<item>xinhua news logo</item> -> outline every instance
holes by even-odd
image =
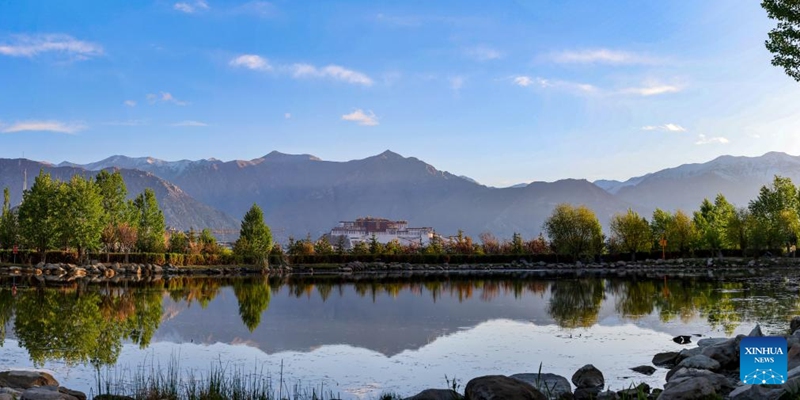
[[[785,338],[781,337],[746,337],[741,340],[740,347],[740,380],[745,384],[781,384],[785,383],[787,375],[787,343]]]

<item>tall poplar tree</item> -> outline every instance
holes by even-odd
[[[133,203],[135,212],[136,222],[138,235],[136,245],[140,252],[164,252],[165,223],[163,214],[159,207],[153,190],[148,188],[143,193],[136,197]]]
[[[50,175],[41,170],[30,189],[24,192],[23,201],[19,208],[19,222],[20,232],[26,243],[40,253],[42,262],[46,262],[46,250],[53,247],[57,233],[58,223],[57,213],[58,209],[57,199],[58,193],[58,184],[51,179]]]
[[[265,266],[268,265],[268,256],[272,247],[272,237],[270,229],[264,221],[264,215],[258,204],[254,204],[245,215],[241,223],[240,236],[235,245],[234,249],[237,254],[247,258],[253,258],[257,264]]]

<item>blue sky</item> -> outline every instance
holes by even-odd
[[[339,2],[182,0],[122,2],[104,0],[73,2],[33,1],[0,1],[0,157],[86,163],[117,154],[168,159],[253,159],[274,151],[312,154],[329,161],[364,158],[389,149],[489,185],[502,186],[523,182],[567,178],[622,179],[685,163],[707,161],[721,154],[756,155],[775,150],[800,155],[800,86],[772,65],[763,43],[772,24],[756,1],[445,1]]]

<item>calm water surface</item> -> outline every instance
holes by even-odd
[[[541,370],[569,377],[579,367],[590,362],[604,372],[608,386],[617,390],[642,381],[661,388],[666,369],[648,377],[631,372],[628,368],[648,363],[656,352],[682,349],[670,339],[676,335],[729,336],[748,332],[758,321],[768,333],[780,333],[798,310],[798,286],[781,272],[769,272],[762,276],[693,277],[577,278],[546,279],[529,272],[489,276],[405,277],[364,278],[354,282],[338,277],[251,278],[221,279],[183,277],[153,282],[124,282],[113,284],[74,284],[65,288],[50,288],[31,278],[14,279],[21,288],[15,297],[9,289],[11,278],[0,278],[0,369],[37,367],[52,370],[63,385],[89,393],[96,387],[95,368],[123,376],[143,366],[164,366],[177,359],[181,369],[201,374],[213,365],[262,371],[277,384],[323,387],[346,398],[374,398],[388,390],[408,396],[428,387],[446,387],[445,377],[458,379],[463,386],[472,377],[488,374],[509,374]]]

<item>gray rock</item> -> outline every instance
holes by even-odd
[[[87,400],[87,397],[85,393],[79,391],[73,390],[63,387],[58,387],[58,391],[63,394],[66,394],[74,397],[79,400]]]
[[[796,316],[791,319],[790,324],[790,332],[793,333],[799,329],[800,329],[800,316]]]
[[[509,376],[512,378],[520,380],[529,384],[536,388],[551,400],[563,399],[568,395],[572,396],[572,387],[569,381],[564,377],[559,375],[547,373],[522,373]]]
[[[696,378],[702,378],[707,380],[718,394],[724,395],[731,392],[738,385],[738,379],[729,378],[721,374],[706,370],[701,369],[679,368],[667,379],[668,381],[665,386],[665,389],[679,384],[684,381]]]
[[[764,335],[759,324],[757,324],[751,331],[747,336],[750,337],[763,337]]]
[[[0,393],[0,400],[15,400],[16,398],[16,397],[10,394],[6,393]]]
[[[652,363],[656,366],[661,367],[670,368],[674,367],[679,361],[679,353],[675,352],[665,352],[656,354],[653,358]]]
[[[742,385],[733,390],[729,395],[729,400],[776,400],[781,396],[784,391],[781,389],[768,388],[760,385]]]
[[[684,380],[679,383],[666,388],[658,397],[659,400],[691,400],[710,399],[714,398],[717,394],[711,383],[706,379],[702,377],[695,377],[693,378]]]
[[[68,394],[59,392],[57,386],[43,386],[39,387],[36,387],[25,390],[22,394],[21,400],[78,400],[77,398]]]
[[[690,348],[681,350],[679,353],[678,361],[682,361],[682,360],[693,356],[702,354],[702,352],[704,348],[698,347],[693,347],[695,348]]]
[[[719,362],[722,369],[731,370],[738,369],[739,365],[739,344],[744,335],[740,335],[735,338],[732,338],[720,343],[702,348],[702,354]]]
[[[720,363],[715,360],[710,358],[707,356],[701,354],[694,356],[690,357],[683,360],[678,364],[678,367],[692,368],[709,370],[716,371],[720,369]]]
[[[605,385],[604,377],[601,371],[600,371],[591,364],[587,364],[576,371],[571,378],[572,383],[579,389],[583,388],[596,389],[595,394],[602,390]]]
[[[407,398],[403,400],[459,400],[464,399],[464,396],[450,389],[426,389],[414,396]]]
[[[730,339],[727,338],[703,338],[698,341],[697,344],[700,347],[706,347],[721,343],[726,341]]]
[[[639,366],[631,368],[630,369],[641,374],[647,375],[649,376],[653,374],[656,370],[654,367],[646,365],[641,365],[643,366]]]
[[[58,382],[49,374],[45,372],[35,371],[5,371],[0,373],[0,387],[6,387],[18,389],[28,389],[33,387],[51,385],[58,386]]]
[[[597,394],[596,399],[597,400],[619,400],[620,396],[615,392],[610,390],[606,390],[608,391],[601,392]]]
[[[526,383],[519,380],[500,375],[493,375],[474,378],[468,382],[465,388],[465,398],[472,400],[498,400],[509,399],[532,400],[547,400],[547,397],[534,387]]]

